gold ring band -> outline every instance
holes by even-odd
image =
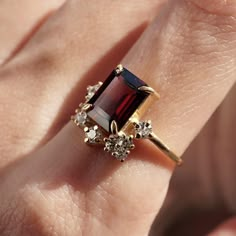
[[[179,157],[172,151],[171,150],[167,145],[163,143],[164,142],[153,133],[150,133],[150,135],[149,140],[154,144],[165,154],[178,165],[181,165],[182,163],[182,159]]]

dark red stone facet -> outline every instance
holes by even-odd
[[[115,120],[118,126],[118,130],[120,130],[132,115],[135,111],[146,99],[150,95],[147,93],[137,89],[142,86],[147,86],[147,84],[143,81],[138,78],[126,69],[124,69],[118,76],[114,70],[96,93],[90,100],[89,103],[93,105],[93,109],[88,112],[88,116],[108,132],[110,132],[110,125],[113,119]]]

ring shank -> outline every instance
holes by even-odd
[[[183,161],[182,160],[181,158],[177,156],[174,152],[172,152],[168,146],[164,144],[164,141],[163,143],[159,137],[157,137],[152,131],[149,136],[149,140],[156,146],[165,154],[178,165],[181,165]]]

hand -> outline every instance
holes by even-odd
[[[159,12],[161,1],[130,1],[122,2],[104,0],[100,1],[69,0],[53,14],[47,18],[43,17],[54,9],[59,7],[62,1],[51,2],[43,7],[39,1],[32,5],[25,0],[20,4],[29,6],[29,12],[36,11],[35,18],[28,17],[24,26],[13,42],[11,33],[0,42],[4,50],[0,51],[2,60],[0,75],[1,126],[0,199],[0,235],[146,235],[153,220],[162,205],[175,165],[162,155],[150,144],[140,145],[126,162],[121,164],[113,160],[101,150],[92,148],[83,144],[82,131],[68,121],[70,116],[83,98],[86,85],[102,80],[121,60],[123,64],[161,93],[161,99],[155,104],[146,116],[154,121],[154,131],[180,155],[182,154],[234,84],[236,22],[234,17],[236,10],[236,2],[227,3],[218,1],[174,1]],[[42,17],[41,27],[32,28]],[[155,20],[146,28],[157,13]],[[2,3],[7,10],[7,3]],[[139,38],[144,29],[144,34]]]
[[[177,169],[172,179],[164,205],[153,225],[150,235],[171,235],[178,236],[189,235],[194,236],[205,235],[214,228],[217,227],[217,231],[212,235],[235,235],[235,221],[229,218],[234,217],[236,208],[235,201],[235,192],[234,181],[236,177],[235,169],[236,163],[235,155],[236,151],[235,142],[236,134],[234,129],[234,125],[236,117],[236,112],[233,108],[235,103],[236,95],[236,87],[234,86],[230,93],[205,126],[185,153],[183,157],[184,161],[184,165]]]

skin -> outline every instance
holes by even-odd
[[[154,130],[177,154],[182,155],[191,142],[222,101],[235,82],[236,38],[235,1],[171,1],[160,11],[162,3],[154,0],[121,2],[104,0],[100,1],[71,0],[67,2],[44,22],[28,39],[25,45],[12,54],[12,45],[2,55],[13,55],[3,57],[0,73],[0,95],[2,120],[0,120],[1,134],[0,152],[1,157],[0,168],[0,235],[147,235],[152,222],[163,203],[175,165],[160,153],[149,142],[141,142],[127,161],[122,164],[112,159],[100,149],[92,148],[83,144],[83,131],[75,127],[68,119],[83,98],[86,85],[94,83],[107,75],[120,61],[133,72],[157,90],[161,95],[161,100],[152,105],[152,110],[146,114],[146,118],[153,120]],[[43,16],[62,3],[56,1],[56,5],[46,7],[37,14]],[[22,30],[15,45],[19,44],[27,31]],[[2,40],[1,45],[7,44],[7,40]],[[29,17],[29,23],[34,21]],[[32,29],[32,22],[28,27]]]
[[[64,3],[64,0],[51,0],[46,2],[44,1],[36,0],[32,1],[28,0],[23,0],[19,5],[19,1],[15,0],[4,1],[4,0],[0,2],[0,21],[2,24],[0,30],[0,36],[1,34],[0,43],[1,47],[0,52],[0,64],[4,63],[12,57],[24,46],[41,24],[55,11]]]

